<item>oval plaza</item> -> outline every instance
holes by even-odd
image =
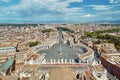
[[[69,42],[64,43],[64,39],[63,37],[62,30],[59,30],[58,33],[58,41],[54,42],[55,43],[45,44],[39,45],[35,47],[33,51],[36,53],[40,54],[41,56],[39,58],[39,63],[42,64],[76,64],[87,63],[92,64],[94,56],[93,51],[89,48],[88,47],[81,44],[72,44]]]

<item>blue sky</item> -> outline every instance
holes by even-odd
[[[21,23],[28,22],[49,23],[64,23],[64,22],[68,23],[91,22],[103,20],[120,20],[120,0],[0,0],[0,23],[16,23],[20,22]]]

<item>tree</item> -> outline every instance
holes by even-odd
[[[30,42],[29,45],[31,47],[38,45],[38,41],[34,42]]]
[[[41,31],[43,32],[41,33],[49,33],[54,30],[50,29],[46,29]]]

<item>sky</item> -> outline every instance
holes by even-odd
[[[75,23],[92,22],[104,20],[120,20],[120,0],[0,0],[0,23],[23,23],[27,22],[34,23]]]

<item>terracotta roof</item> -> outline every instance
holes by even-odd
[[[15,66],[15,68],[19,68],[25,63],[16,63]]]
[[[88,66],[90,71],[92,71],[93,67],[94,66],[90,65]]]
[[[34,61],[35,60],[39,57],[38,56],[37,54],[33,54],[32,56]]]
[[[29,77],[23,77],[22,80],[29,80]]]
[[[93,76],[90,70],[88,70],[84,72],[87,79],[90,79],[92,76],[93,78]]]
[[[104,67],[101,65],[97,65],[93,67],[96,69],[94,70],[99,71],[104,71]]]
[[[37,54],[30,54],[27,56],[27,60],[30,60],[32,57],[34,61],[35,60],[39,57],[38,56]]]

